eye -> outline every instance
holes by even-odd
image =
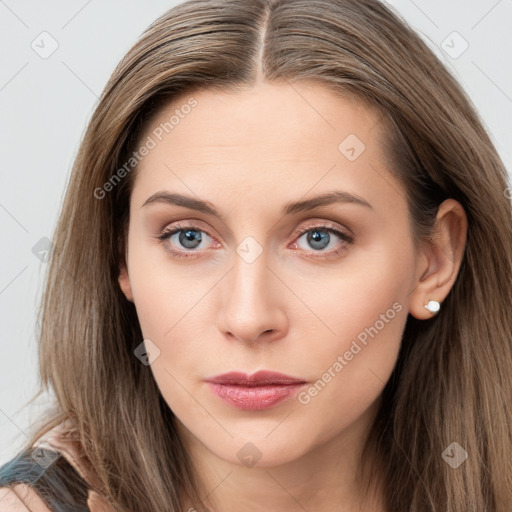
[[[201,249],[205,249],[208,241],[214,239],[203,230],[196,226],[190,225],[183,225],[175,224],[170,228],[164,230],[157,238],[165,245],[167,250],[174,256],[179,257],[190,257],[195,255],[190,253],[196,252]]]
[[[316,225],[318,226],[309,227],[298,232],[295,236],[299,237],[297,241],[292,245],[308,251],[318,252],[320,257],[339,253],[349,245],[353,244],[354,240],[352,236],[338,228],[328,225]],[[299,242],[304,239],[305,244],[303,245]]]

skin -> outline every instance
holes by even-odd
[[[372,497],[364,504],[355,476],[365,437],[373,421],[380,395],[395,365],[408,313],[427,322],[433,315],[423,307],[431,298],[441,303],[451,289],[459,269],[468,225],[462,206],[451,198],[441,205],[437,217],[435,241],[414,247],[404,188],[389,171],[380,141],[384,134],[378,113],[354,98],[337,96],[320,83],[304,82],[295,85],[261,82],[241,94],[202,91],[193,95],[199,104],[140,162],[131,197],[126,266],[121,265],[119,283],[127,299],[134,302],[144,337],[151,339],[161,352],[150,367],[161,393],[177,418],[178,432],[186,446],[203,485],[207,506],[224,511],[323,510],[327,511],[384,510],[379,484],[374,481]],[[306,391],[344,354],[362,331],[373,325],[395,304],[402,308],[368,342],[306,405],[293,398],[265,411],[242,411],[218,399],[202,379],[237,369],[250,374],[264,368],[307,380]],[[372,208],[353,203],[337,203],[290,215],[280,213],[286,203],[310,198],[337,189],[365,198]],[[163,190],[206,200],[223,214],[223,220],[185,207],[157,202],[142,206],[151,195]],[[162,244],[157,237],[178,221],[201,229],[202,241],[197,249],[181,244],[177,233]],[[365,150],[352,162],[337,148],[350,133],[365,143]],[[160,111],[141,137],[141,142],[189,98],[183,95]],[[250,264],[235,251],[251,235],[264,251]],[[242,463],[236,453],[250,441],[262,456],[252,468]],[[327,225],[348,233],[356,240],[352,244],[318,227]],[[319,229],[320,243],[295,234],[300,228]],[[189,258],[176,258],[165,247],[194,254]],[[184,511],[195,506],[184,499]]]

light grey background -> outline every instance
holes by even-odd
[[[25,407],[25,402],[36,392],[38,380],[35,317],[46,265],[31,250],[43,237],[51,237],[78,145],[101,91],[117,63],[149,24],[168,9],[181,2],[157,0],[146,2],[130,0],[74,0],[70,1],[0,0],[0,146],[1,150],[0,181],[0,298],[1,323],[0,392],[0,464],[8,460],[22,444],[31,421],[46,404],[42,398],[35,407]],[[509,171],[512,167],[511,139],[512,135],[512,48],[511,40],[512,0],[394,0],[389,2],[445,62],[470,95]],[[43,55],[52,49],[52,44],[59,47],[49,56]]]

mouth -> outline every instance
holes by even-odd
[[[305,385],[307,381],[280,373],[267,371],[260,371],[250,375],[240,372],[232,372],[205,379],[211,391],[222,400],[230,405],[243,410],[262,410],[271,408],[284,401],[291,398],[298,393],[301,387]]]

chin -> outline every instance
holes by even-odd
[[[307,448],[301,440],[293,436],[276,436],[272,439],[269,438],[265,439],[269,432],[259,436],[255,436],[251,437],[247,436],[231,439],[226,443],[213,443],[211,438],[208,439],[208,444],[205,444],[206,448],[218,457],[229,463],[250,468],[254,467],[263,468],[275,467],[289,463],[300,458],[304,455]]]

